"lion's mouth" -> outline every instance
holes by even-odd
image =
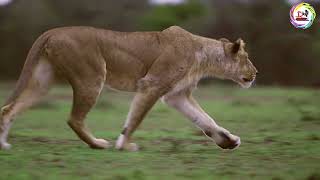
[[[254,80],[252,79],[246,78],[242,78],[243,81],[246,82],[250,82]]]
[[[249,77],[251,78],[245,77],[241,77],[243,78],[240,78],[238,82],[243,88],[247,88],[251,87],[251,86],[255,79],[255,77]]]
[[[254,76],[250,78],[246,77],[243,77],[232,79],[233,81],[241,85],[241,87],[246,88],[252,87],[251,86],[254,82],[255,81],[255,77]]]

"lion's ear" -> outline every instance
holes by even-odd
[[[237,51],[244,49],[245,45],[244,41],[240,38],[233,44],[232,49],[232,53],[236,54],[237,53],[239,52]]]

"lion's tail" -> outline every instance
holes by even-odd
[[[44,49],[44,45],[47,43],[49,36],[46,32],[38,38],[32,46],[28,54],[24,65],[21,74],[14,90],[12,94],[7,100],[5,104],[6,105],[16,100],[19,96],[27,87],[29,82],[32,77],[33,70],[34,70],[39,61],[40,57],[42,54]]]

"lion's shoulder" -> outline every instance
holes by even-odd
[[[185,57],[186,56],[193,57],[196,51],[197,52],[201,47],[201,45],[196,41],[195,40],[195,35],[182,28],[178,26],[170,26],[170,27],[166,29],[161,32],[163,35],[167,40],[168,44],[172,45],[175,49],[176,49],[177,53],[181,54]]]
[[[162,32],[169,33],[184,34],[191,34],[191,33],[179,26],[171,26],[167,28],[162,31]]]

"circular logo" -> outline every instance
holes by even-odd
[[[316,13],[314,9],[310,4],[306,3],[301,3],[292,7],[290,11],[290,17],[292,25],[296,27],[297,28],[305,29],[309,28],[312,24],[316,16]]]

